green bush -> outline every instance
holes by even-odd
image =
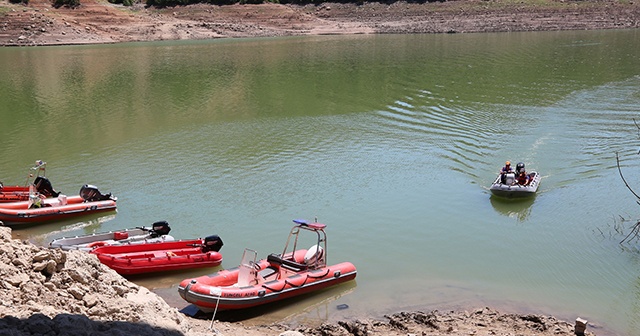
[[[217,5],[228,5],[238,3],[254,4],[263,3],[263,0],[146,0],[146,6],[169,7],[180,6],[199,3],[207,3]]]
[[[78,7],[80,4],[80,0],[54,0],[53,6],[57,8],[65,6],[72,8]]]
[[[135,2],[135,0],[108,0],[108,2],[115,4],[122,4],[125,6],[133,6],[133,5]]]

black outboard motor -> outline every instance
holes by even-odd
[[[41,194],[46,196],[47,197],[58,197],[59,193],[61,192],[56,192],[53,188],[51,183],[48,178],[47,178],[43,176],[39,176],[37,177],[36,177],[33,183],[35,186],[37,191]]]
[[[87,202],[92,202],[97,201],[108,200],[113,199],[111,193],[105,194],[101,194],[97,187],[92,185],[84,185],[80,190],[79,195]]]
[[[152,229],[150,232],[150,237],[155,238],[163,235],[167,235],[171,230],[167,221],[159,221],[154,223],[153,222]]]
[[[523,162],[519,162],[516,166],[516,172],[518,175],[523,172],[525,172],[525,166]]]
[[[212,235],[205,238],[203,247],[202,248],[202,252],[208,252],[213,251],[218,252],[221,248],[223,245],[223,243],[221,239],[218,235]]]

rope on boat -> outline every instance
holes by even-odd
[[[275,292],[279,292],[285,289],[285,288],[287,284],[286,280],[285,283],[284,283],[282,288],[280,289],[271,288],[267,286],[264,284],[263,283],[262,287],[272,291]]]
[[[319,278],[322,278],[329,274],[330,269],[327,269],[325,274],[318,276],[313,275],[309,273],[308,275],[307,273],[307,277],[309,278],[313,278],[315,279]]]
[[[211,322],[210,327],[209,329],[214,331],[215,335],[220,334],[218,330],[217,329],[213,327],[213,325],[217,311],[220,299],[221,295],[221,292],[217,299],[215,308],[213,313]]]
[[[292,287],[297,288],[304,286],[309,278],[309,276],[307,275],[304,280],[302,284],[298,285],[296,285],[292,283],[287,280],[285,280],[285,285],[288,284]]]

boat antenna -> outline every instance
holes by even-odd
[[[39,171],[44,171],[43,176],[46,175],[46,162],[45,162],[41,160],[36,160],[34,166],[30,168],[30,170]],[[25,183],[25,185],[29,185],[29,179],[35,176],[34,175],[32,172],[30,172],[27,177],[27,179]],[[38,171],[37,175],[41,174]]]
[[[40,170],[44,171],[46,168],[46,162],[45,162],[41,160],[37,160],[35,163],[34,167],[31,168],[31,170]]]

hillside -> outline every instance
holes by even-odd
[[[624,29],[640,27],[640,5],[632,0],[586,0],[582,1],[546,0],[465,0],[423,3],[391,2],[387,4],[378,2],[367,2],[360,4],[325,3],[321,5],[286,5],[270,3],[255,5],[229,5],[221,6],[204,4],[167,8],[147,8],[142,5],[127,7],[111,4],[102,0],[82,0],[78,8],[54,8],[48,0],[30,0],[27,5],[10,3],[6,0],[0,0],[0,46],[109,43],[143,41],[307,35],[336,34],[438,33],[452,33],[604,29]]]

